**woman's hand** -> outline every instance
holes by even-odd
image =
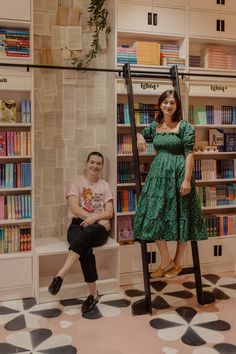
[[[145,152],[147,147],[147,144],[143,136],[141,135],[143,134],[137,133],[137,147],[139,152]]]
[[[85,228],[86,227],[90,225],[95,223],[96,221],[97,223],[97,218],[96,214],[94,214],[90,216],[85,219],[80,225]]]
[[[107,220],[99,220],[98,223],[99,224],[105,227],[106,231],[109,231],[111,227],[110,224],[111,223]]]
[[[184,180],[181,185],[180,189],[180,193],[182,196],[186,195],[190,193],[191,187],[190,181],[186,180]]]

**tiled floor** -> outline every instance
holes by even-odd
[[[219,275],[209,274],[202,277],[204,289],[213,292],[216,297],[216,301],[209,305],[202,306],[197,304],[193,278],[189,276],[182,276],[167,282],[163,279],[152,283],[153,315],[132,316],[131,311],[131,304],[135,301],[141,299],[144,293],[142,284],[135,286],[123,288],[119,294],[101,296],[99,303],[93,311],[82,317],[80,310],[82,299],[75,299],[59,302],[55,302],[37,305],[33,298],[13,301],[7,301],[0,303],[0,354],[26,353],[67,354],[163,354],[236,354],[236,277],[231,273]]]

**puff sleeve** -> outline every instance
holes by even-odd
[[[149,126],[143,129],[141,133],[146,141],[147,140],[148,140],[152,142],[156,133],[157,122],[155,121],[153,121]]]
[[[193,150],[195,142],[195,130],[193,126],[187,122],[185,121],[183,125],[184,125],[182,140],[183,144],[184,152],[186,156],[189,153],[193,152]]]

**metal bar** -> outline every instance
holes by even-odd
[[[43,69],[50,69],[63,70],[86,71],[90,71],[111,72],[118,73],[119,75],[123,74],[123,70],[121,69],[98,68],[83,67],[67,66],[55,66],[51,65],[31,64],[6,63],[2,62],[1,64],[0,62],[0,67],[19,67],[26,68],[28,71],[30,68]],[[135,77],[148,78],[167,78],[171,79],[170,74],[169,72],[163,72],[139,70],[130,70],[132,76],[134,76],[134,74],[139,74],[141,75]],[[187,76],[205,77],[228,78],[236,78],[236,75],[223,75],[219,74],[197,73],[185,72],[181,72],[177,74],[183,78]]]
[[[137,198],[139,197],[141,190],[141,183],[139,167],[139,156],[137,146],[137,137],[136,139],[137,134],[135,120],[134,104],[133,95],[133,90],[131,76],[130,68],[130,64],[128,63],[123,66],[123,74],[127,88],[128,98],[128,106],[130,119],[131,131],[132,147],[133,153],[134,171],[136,187],[136,194]]]

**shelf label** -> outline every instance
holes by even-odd
[[[0,77],[0,83],[7,83],[7,81],[8,81],[6,77]]]
[[[189,91],[190,96],[206,96],[225,97],[236,97],[236,85],[234,84],[226,84],[215,83],[211,84],[190,84]]]
[[[148,80],[149,81],[139,81],[141,80],[136,81],[132,80],[133,86],[133,93],[135,94],[150,95],[158,95],[165,91],[169,89],[174,89],[173,88],[170,82],[160,82]],[[120,94],[127,94],[127,88],[124,82],[125,81],[117,81],[117,93]]]

